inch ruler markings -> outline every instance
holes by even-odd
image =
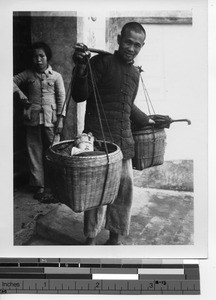
[[[198,262],[189,260],[153,259],[85,259],[65,258],[61,259],[57,258],[0,258],[0,294],[14,293],[21,294],[19,293],[58,294],[200,294],[200,283],[199,266]]]

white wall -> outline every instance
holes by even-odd
[[[105,29],[106,13],[101,12],[99,13],[92,11],[86,11],[82,10],[84,11],[78,11],[77,13],[78,17],[77,30],[77,42],[86,44],[89,48],[105,49]],[[83,102],[77,105],[77,131],[78,135],[82,133],[84,127],[84,123],[85,111],[86,104],[87,103]]]
[[[144,72],[142,75],[151,100],[155,109],[156,113],[168,115],[173,119],[188,118],[193,123],[189,126],[185,123],[172,123],[170,129],[166,129],[167,135],[167,146],[165,159],[193,159],[195,150],[197,152],[201,143],[207,143],[202,137],[207,136],[207,40],[206,26],[202,27],[203,18],[199,18],[199,10],[193,9],[193,25],[148,25],[144,26],[147,32],[147,38],[146,43],[140,55],[137,60],[138,64],[143,66]],[[146,109],[144,102],[143,92],[141,88],[137,97],[136,102],[139,107]]]

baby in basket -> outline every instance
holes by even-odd
[[[82,156],[90,156],[101,155],[105,154],[105,152],[100,150],[95,144],[94,146],[94,137],[91,132],[87,134],[85,133],[83,133],[75,139],[74,145],[75,145],[71,150],[71,155]]]

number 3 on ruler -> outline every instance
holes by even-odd
[[[149,283],[149,288],[152,289],[154,288],[154,283],[152,282]]]

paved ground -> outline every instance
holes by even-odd
[[[189,245],[193,244],[194,221],[193,198],[192,165],[190,161],[179,161],[177,162],[168,162],[162,166],[142,171],[134,171],[135,185],[130,234],[127,238],[122,239],[123,244],[128,245]],[[83,235],[83,213],[76,214],[66,206],[59,203],[53,204],[42,204],[32,198],[32,194],[28,189],[25,185],[14,192],[14,245],[80,245],[84,243],[85,239]],[[108,237],[108,233],[104,228],[98,237],[97,242],[100,245],[104,244]],[[155,185],[160,188],[155,189]]]

